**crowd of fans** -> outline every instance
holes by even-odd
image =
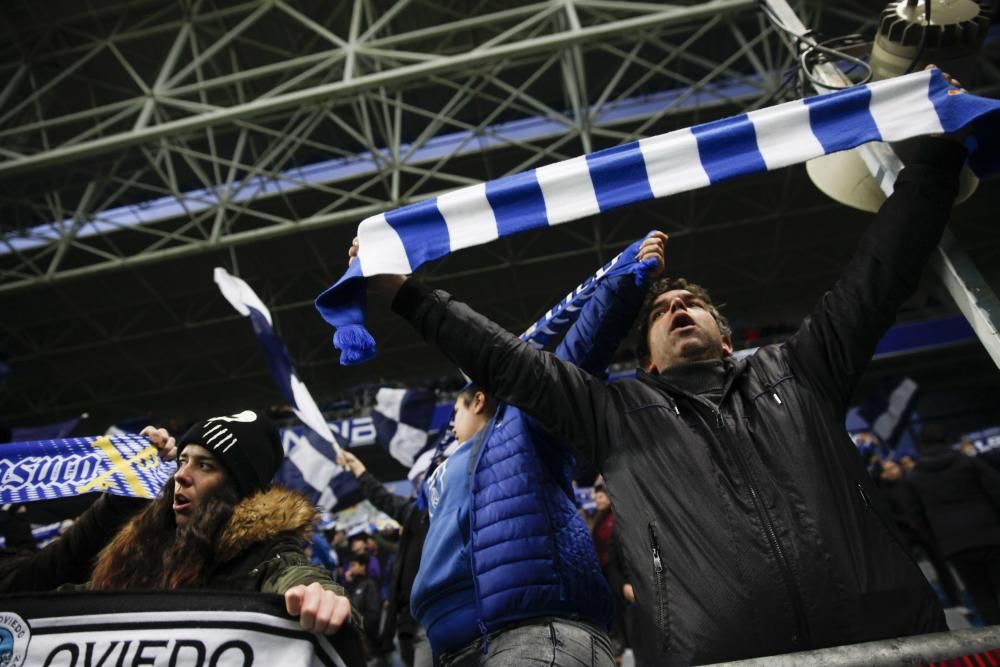
[[[363,637],[370,666],[386,665],[396,648],[407,665],[514,667],[540,660],[551,665],[614,665],[630,647],[638,665],[695,664],[793,652],[947,630],[942,604],[915,563],[912,552],[920,549],[937,569],[945,605],[960,601],[953,566],[984,623],[1000,623],[1000,477],[990,464],[949,447],[944,432],[926,426],[914,468],[904,474],[893,460],[880,461],[873,481],[843,428],[848,403],[877,344],[915,284],[947,221],[965,152],[959,142],[937,137],[920,142],[845,273],[789,339],[737,359],[728,322],[703,287],[679,278],[664,279],[666,235],[655,231],[626,249],[553,355],[531,347],[448,295],[402,276],[378,276],[369,286],[473,380],[455,401],[454,431],[458,444],[447,458],[437,455],[410,499],[392,495],[347,451],[337,461],[356,476],[367,499],[402,526],[398,534],[316,529],[316,510],[299,494],[270,484],[283,455],[274,426],[252,411],[204,419],[180,436],[152,427],[144,431],[164,459],[177,459],[178,471],[153,503],[102,496],[56,541],[39,550],[7,551],[0,560],[0,592],[35,591],[64,586],[98,589],[215,589],[277,593],[305,629],[319,633],[353,632]],[[639,323],[637,376],[607,383],[600,374],[634,321]],[[585,518],[575,503],[571,478],[578,460],[597,468],[593,515]],[[24,546],[24,534],[16,508],[8,522],[12,546]]]

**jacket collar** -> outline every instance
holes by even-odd
[[[279,486],[273,486],[267,490],[258,492],[243,499],[236,507],[222,534],[218,547],[221,562],[228,561],[256,543],[272,539],[279,535],[289,534],[300,539],[307,539],[311,533],[314,520],[317,513],[316,508],[301,494]]]
[[[692,400],[700,400],[698,397],[675,385],[659,374],[652,374],[640,368],[636,372],[636,377],[642,381],[665,391],[673,397],[682,396]],[[741,356],[737,358],[732,356],[724,358],[724,362],[730,367],[727,380],[723,388],[721,402],[725,401],[735,382],[747,369],[749,356]]]

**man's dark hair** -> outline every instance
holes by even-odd
[[[461,399],[463,403],[467,406],[474,400],[476,393],[482,392],[485,398],[485,413],[488,418],[492,418],[495,414],[497,410],[497,403],[483,387],[474,383],[470,383],[464,387],[458,392],[457,397]]]
[[[348,558],[348,563],[357,563],[363,566],[367,569],[369,562],[369,558],[370,558],[368,554],[358,554],[352,553]]]
[[[672,290],[686,290],[705,303],[708,311],[714,318],[723,336],[731,337],[732,331],[728,320],[713,303],[707,290],[698,284],[688,282],[684,277],[673,278],[665,277],[656,281],[650,286],[637,318],[636,341],[636,354],[641,363],[649,359],[650,352],[648,344],[649,318],[657,298],[661,295]]]

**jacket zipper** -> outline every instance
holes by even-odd
[[[661,634],[660,638],[661,650],[665,653],[669,653],[669,620],[667,612],[665,578],[660,549],[655,529],[655,522],[651,521],[647,526],[650,539],[650,543],[654,573],[654,579],[656,595],[657,627]]]
[[[772,520],[764,502],[759,495],[755,477],[741,447],[737,445],[731,448],[736,452],[736,458],[746,481],[754,507],[761,521],[767,539],[773,552],[786,587],[793,609],[798,636],[793,637],[793,641],[803,647],[811,647],[811,640],[805,617],[804,605],[790,565],[776,533]],[[718,432],[722,438],[726,436],[724,418],[719,410],[712,406]]]
[[[867,512],[875,516],[876,521],[880,526],[889,536],[892,541],[912,560],[910,552],[903,545],[883,519],[879,513],[872,505],[871,499],[866,492],[861,482],[856,482],[856,487],[866,507]]]

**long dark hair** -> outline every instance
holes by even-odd
[[[184,525],[178,526],[173,512],[174,480],[170,478],[157,498],[127,524],[100,553],[89,583],[90,589],[160,589],[199,588],[205,586],[217,563],[217,541],[240,499],[234,485],[228,481],[208,499],[197,507]]]

